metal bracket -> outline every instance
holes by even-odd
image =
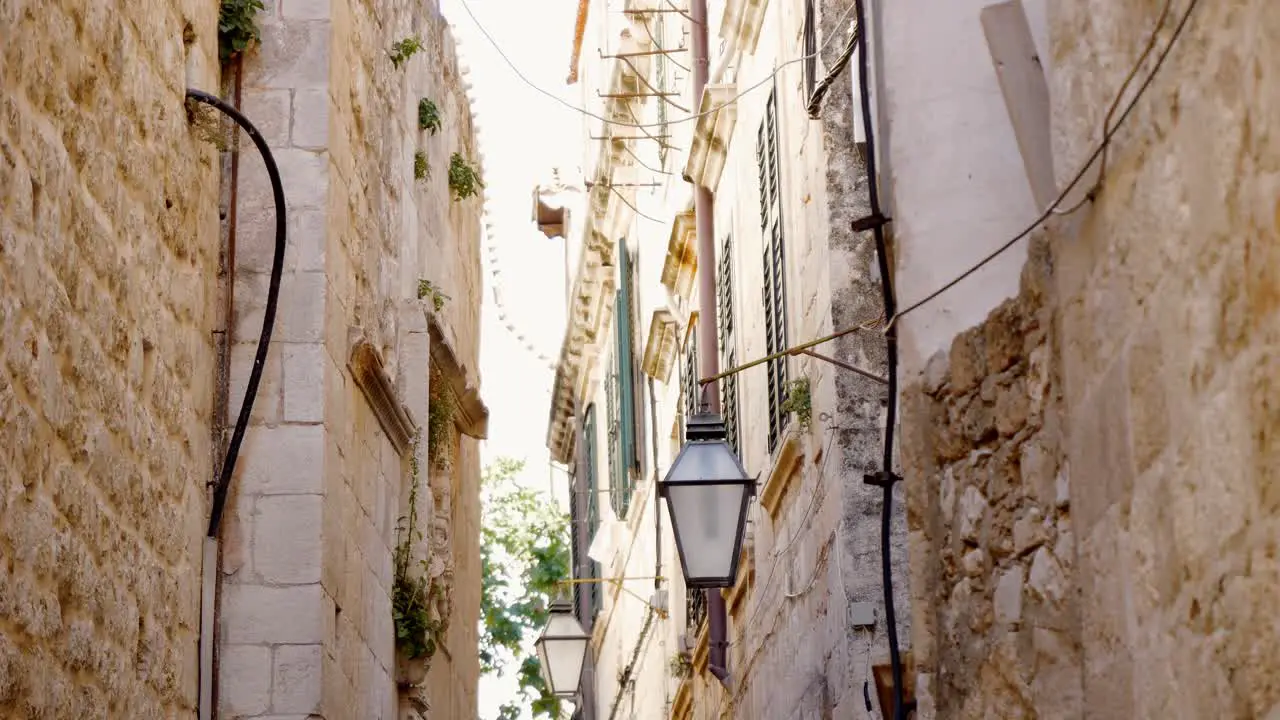
[[[852,220],[851,227],[855,232],[862,232],[882,227],[892,221],[890,218],[880,213],[876,213],[853,221]]]
[[[864,484],[871,485],[883,488],[891,488],[896,482],[901,482],[903,478],[892,471],[885,470],[878,472],[864,475]]]

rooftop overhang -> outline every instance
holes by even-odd
[[[706,85],[700,102],[698,118],[684,173],[685,179],[715,192],[727,160],[729,146],[737,120],[737,104],[734,100],[737,93],[737,83]]]
[[[753,54],[756,49],[769,0],[728,0],[722,18],[720,30],[720,37],[727,42],[736,40],[737,47],[745,54]]]
[[[673,222],[660,282],[674,295],[687,300],[691,298],[692,291],[697,268],[696,241],[696,225],[694,212],[690,209],[676,215]]]
[[[649,330],[645,346],[642,367],[647,375],[664,383],[668,382],[672,368],[674,367],[679,347],[679,323],[675,315],[668,309],[662,308],[654,311],[649,326]]]

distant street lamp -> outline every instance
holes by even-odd
[[[551,603],[548,623],[535,644],[543,680],[548,690],[555,696],[562,699],[573,698],[578,692],[587,649],[590,638],[573,613],[572,604],[562,598]]]
[[[688,421],[685,444],[659,487],[659,495],[666,499],[687,587],[697,589],[731,587],[736,577],[744,532],[748,502],[755,493],[755,480],[748,477],[739,459],[727,443],[724,424],[717,414],[699,413]]]

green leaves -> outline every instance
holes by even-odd
[[[420,130],[429,131],[431,135],[435,135],[441,128],[441,120],[438,108],[433,101],[428,98],[423,98],[419,100],[418,111],[418,123]]]
[[[411,57],[423,48],[421,41],[417,36],[409,36],[393,44],[389,54],[393,64],[397,69]]]
[[[476,195],[484,186],[479,173],[459,152],[452,153],[448,176],[448,184],[455,200],[460,201]]]
[[[551,600],[558,594],[561,582],[569,576],[568,518],[557,510],[554,500],[543,492],[521,486],[516,480],[525,463],[502,457],[485,469],[482,485],[483,504],[481,538],[482,583],[480,656],[483,673],[505,673],[512,659],[520,658],[517,675],[522,697],[535,717],[559,718],[560,703],[544,686],[537,657],[526,653],[527,644],[545,624]],[[501,708],[497,720],[513,720],[522,716],[519,704],[509,703]]]
[[[224,65],[239,55],[261,39],[260,30],[255,21],[256,14],[264,9],[263,0],[222,0],[219,10],[218,35],[220,59]]]
[[[430,177],[430,170],[425,152],[421,151],[416,151],[414,158],[414,174],[415,180],[421,181]]]

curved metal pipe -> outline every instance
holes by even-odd
[[[261,334],[242,404],[214,490],[207,537],[216,538],[224,511],[232,477],[260,383],[273,330],[280,289],[286,243],[286,216],[285,199],[279,171],[270,149],[258,130],[238,109],[214,95],[203,91],[187,88],[187,98],[214,108],[231,118],[236,124],[246,132],[262,156],[271,183],[276,213],[276,243]]]

